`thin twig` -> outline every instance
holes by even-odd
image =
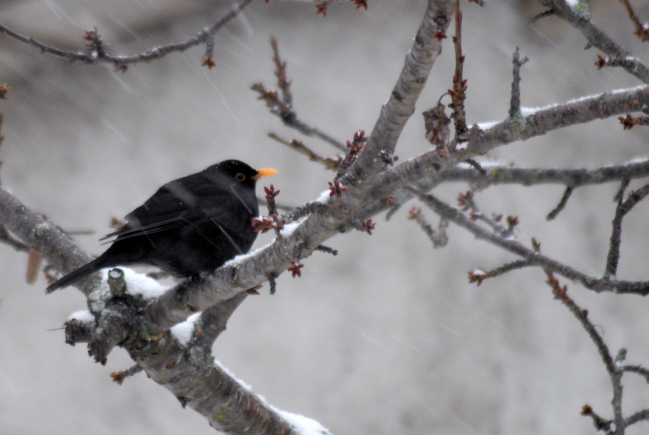
[[[469,278],[469,283],[476,282],[478,287],[486,279],[497,277],[514,270],[516,270],[531,266],[533,264],[526,260],[518,260],[513,262],[507,263],[500,267],[487,271],[480,269],[475,269],[468,272]]]
[[[513,119],[517,117],[521,117],[521,111],[520,107],[521,103],[520,88],[520,83],[521,79],[520,74],[520,70],[523,65],[528,62],[529,58],[525,57],[521,59],[519,53],[519,49],[517,46],[513,58],[513,80],[511,88],[511,96],[509,113],[509,117]]]
[[[574,187],[569,186],[565,189],[560,201],[556,207],[546,216],[546,220],[550,221],[555,219],[561,211],[563,211],[566,205],[574,190]]]
[[[622,389],[621,380],[623,372],[619,370],[616,363],[624,358],[621,350],[619,357],[614,360],[605,342],[588,317],[588,311],[580,308],[567,294],[567,285],[561,287],[558,280],[554,276],[552,271],[548,269],[544,269],[548,278],[547,283],[552,289],[553,295],[567,307],[580,322],[582,326],[596,346],[608,373],[613,387],[613,398],[612,403],[614,415],[615,429],[615,434],[620,435],[624,433],[625,423],[622,413]],[[591,415],[596,415],[593,411]]]
[[[134,376],[135,374],[139,373],[143,370],[141,366],[135,365],[124,371],[120,371],[111,373],[111,377],[118,385],[122,385],[123,381],[128,377]]]
[[[342,159],[341,157],[336,158],[324,157],[320,156],[309,148],[302,142],[294,139],[290,141],[283,139],[276,134],[271,132],[272,133],[268,133],[268,137],[293,149],[307,156],[310,160],[324,165],[326,169],[337,171]]]
[[[649,383],[649,370],[641,366],[637,365],[632,366],[630,365],[623,365],[622,370],[626,372],[635,373],[644,377],[647,382]]]
[[[452,98],[452,103],[448,106],[453,109],[453,113],[452,117],[454,121],[456,133],[456,138],[458,141],[467,140],[462,136],[468,131],[464,102],[466,98],[467,82],[463,77],[463,68],[465,56],[462,53],[462,41],[461,37],[462,27],[462,15],[459,0],[457,0],[455,15],[455,36],[453,36],[453,40],[455,48],[455,73],[453,77],[453,89],[448,91]]]
[[[649,28],[645,27],[640,21],[635,12],[630,4],[629,0],[619,0],[624,5],[631,20],[636,28],[635,35],[643,41],[649,40]]]
[[[535,22],[547,17],[554,15],[556,13],[552,10],[546,10],[534,16],[528,20],[528,25],[534,24]]]
[[[421,208],[414,207],[410,210],[408,219],[415,220],[431,241],[434,248],[440,248],[446,246],[448,242],[448,237],[445,230],[448,228],[449,221],[441,217],[437,232],[433,229],[431,224],[426,220],[421,212]]]
[[[318,245],[316,248],[316,250],[336,256],[338,255],[338,250],[334,249],[324,245]]]
[[[643,421],[649,421],[649,409],[645,409],[637,412],[632,415],[626,419],[625,419],[624,423],[626,427],[630,426],[638,422]]]
[[[337,148],[340,151],[347,152],[345,145],[318,129],[310,126],[299,120],[293,106],[293,98],[290,88],[291,81],[287,78],[286,71],[286,62],[282,60],[279,54],[277,39],[271,37],[271,44],[273,51],[273,61],[276,67],[274,73],[277,79],[277,83],[282,93],[281,99],[275,90],[267,90],[262,83],[255,83],[250,88],[261,95],[257,98],[265,101],[271,112],[280,118],[285,125],[294,129],[307,136],[315,136]]]
[[[624,192],[629,183],[629,179],[624,179],[619,190],[615,197],[617,204],[615,216],[612,224],[613,226],[610,241],[609,249],[604,276],[606,278],[614,277],[617,271],[620,253],[620,249],[622,225],[622,221],[625,215],[630,212],[633,208],[649,194],[649,183],[638,190],[631,192],[626,200],[623,200]]]

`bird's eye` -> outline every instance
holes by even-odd
[[[236,175],[236,179],[240,182],[244,181],[245,179],[245,175],[241,173],[239,173]]]

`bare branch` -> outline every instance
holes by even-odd
[[[282,94],[281,99],[276,91],[272,90],[267,90],[262,83],[256,83],[251,86],[251,89],[259,94],[258,99],[265,101],[271,112],[280,118],[285,125],[294,129],[307,136],[315,136],[330,144],[339,150],[345,152],[347,151],[345,145],[318,129],[310,126],[298,119],[297,115],[293,107],[293,98],[290,89],[291,82],[286,75],[286,62],[282,60],[279,54],[277,41],[274,37],[270,39],[273,52],[273,61],[276,67],[274,73],[277,79],[277,84]]]
[[[141,62],[148,62],[159,59],[173,52],[182,52],[194,46],[205,43],[226,24],[238,15],[253,0],[237,0],[228,12],[212,25],[205,28],[195,36],[185,41],[153,48],[141,53],[129,56],[112,56],[100,50],[89,53],[69,51],[54,47],[28,36],[23,35],[0,24],[0,33],[4,34],[13,39],[38,48],[42,52],[62,58],[87,64],[108,63],[117,66],[124,66]]]
[[[534,250],[526,247],[516,240],[509,239],[487,230],[472,221],[459,210],[441,201],[434,196],[414,187],[409,187],[408,190],[413,193],[436,213],[454,223],[466,229],[478,238],[489,242],[519,256],[533,264],[550,270],[569,279],[579,281],[584,287],[597,291],[613,291],[617,293],[629,293],[643,295],[649,295],[649,281],[624,281],[612,280],[590,276],[550,258],[540,254]]]
[[[435,248],[445,247],[448,242],[448,238],[446,233],[446,229],[448,226],[448,220],[444,218],[440,219],[440,221],[437,232],[433,229],[431,224],[424,218],[421,212],[421,209],[417,207],[413,207],[409,213],[408,219],[415,220],[420,227],[426,234],[433,244],[434,249]]]
[[[520,74],[520,70],[523,65],[528,62],[529,58],[525,57],[521,59],[519,53],[519,49],[517,46],[513,58],[513,80],[511,88],[511,96],[509,113],[509,117],[513,119],[522,116],[520,107],[521,103],[520,94],[520,83],[521,79]]]
[[[614,414],[615,430],[615,434],[620,435],[624,434],[625,422],[622,413],[622,389],[621,380],[623,372],[619,370],[617,365],[623,360],[625,352],[622,349],[614,361],[605,342],[588,317],[588,311],[579,307],[567,294],[567,285],[561,287],[558,281],[550,270],[544,269],[548,278],[547,283],[552,289],[553,295],[567,307],[580,322],[596,346],[608,373],[613,387],[613,398],[612,403]],[[585,406],[581,414],[592,416],[596,425],[600,425],[604,420],[592,411],[588,414],[588,410]],[[608,426],[605,424],[601,427],[608,431]]]
[[[565,190],[560,201],[556,207],[547,215],[546,220],[550,221],[555,219],[558,215],[565,207],[575,188],[569,185]]]
[[[452,99],[452,103],[448,106],[453,109],[453,117],[455,125],[456,135],[457,142],[465,140],[463,136],[468,130],[466,119],[466,114],[464,106],[464,102],[466,98],[467,81],[463,77],[464,56],[462,53],[462,44],[461,40],[462,26],[462,14],[458,0],[457,1],[455,16],[455,36],[453,36],[453,40],[455,48],[455,73],[453,77],[453,89],[449,89],[448,92]]]
[[[487,279],[497,277],[514,270],[516,270],[531,266],[533,265],[529,261],[525,260],[519,260],[502,265],[503,266],[487,271],[480,269],[475,269],[468,272],[469,278],[469,283],[476,282],[479,287],[483,281]]]
[[[604,278],[615,277],[618,265],[620,253],[619,248],[621,240],[622,221],[625,215],[636,205],[649,194],[649,183],[638,190],[630,193],[625,202],[623,199],[624,193],[629,183],[629,179],[624,179],[618,192],[615,198],[617,202],[616,212],[613,222],[613,227],[610,242],[605,271]]]
[[[343,158],[339,157],[335,159],[328,157],[322,157],[310,149],[302,142],[294,139],[290,141],[284,140],[274,133],[268,133],[268,137],[269,137],[307,156],[310,160],[324,165],[326,169],[337,171]]]
[[[625,7],[630,18],[636,29],[635,35],[643,41],[649,40],[649,28],[646,28],[640,21],[630,4],[629,0],[620,0]]]
[[[649,83],[649,69],[637,59],[633,58],[629,52],[620,46],[582,14],[578,14],[565,0],[539,0],[543,5],[553,11],[554,14],[567,21],[582,33],[588,41],[589,45],[593,45],[601,50],[612,58],[617,60],[628,59],[632,61],[620,65],[628,72],[636,77],[644,83]]]
[[[441,158],[435,149],[394,167],[386,169],[374,180],[372,189],[366,199],[378,200],[426,177],[437,180],[443,179],[442,171],[446,172],[468,158],[484,154],[500,146],[541,135],[557,129],[618,115],[632,111],[641,111],[644,105],[649,105],[649,87],[643,86],[629,90],[613,93],[606,93],[595,96],[567,102],[559,105],[536,109],[530,114],[524,117],[523,122],[516,123],[506,120],[485,130],[476,129],[475,124],[470,131],[471,135],[466,152],[454,153],[447,158]],[[551,169],[543,175],[549,179],[558,179],[560,173],[551,176]],[[561,175],[576,176],[576,173],[567,172]],[[373,140],[371,136],[368,144]]]
[[[626,419],[625,420],[625,426],[630,426],[638,422],[643,421],[649,421],[649,409],[645,409],[637,412],[632,415]]]

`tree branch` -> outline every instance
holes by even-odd
[[[558,16],[568,22],[581,32],[586,38],[589,44],[595,46],[614,59],[625,59],[630,61],[620,64],[625,70],[636,77],[644,83],[649,83],[649,69],[630,53],[619,45],[583,15],[577,13],[565,0],[539,0],[543,5],[553,11],[556,16]]]
[[[109,63],[115,66],[124,66],[141,62],[150,62],[161,58],[173,52],[182,52],[194,46],[205,43],[226,24],[238,15],[253,0],[238,0],[233,5],[230,10],[211,26],[205,28],[195,36],[185,41],[152,48],[142,53],[129,56],[113,56],[99,50],[88,53],[70,51],[51,46],[28,36],[19,33],[0,24],[0,33],[4,34],[10,38],[37,48],[42,52],[58,57],[88,64]]]
[[[605,291],[612,291],[616,293],[626,293],[644,295],[649,295],[649,281],[620,281],[590,276],[550,258],[540,254],[532,249],[526,247],[516,240],[509,238],[505,238],[484,228],[472,221],[459,210],[441,201],[434,196],[414,187],[409,187],[408,190],[414,194],[437,214],[466,229],[478,238],[489,242],[519,256],[533,264],[550,270],[569,279],[579,281],[585,287],[598,292]]]

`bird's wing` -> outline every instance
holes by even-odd
[[[102,240],[106,240],[115,237],[122,239],[147,235],[169,230],[209,218],[219,219],[219,215],[226,210],[219,210],[218,206],[224,194],[221,189],[210,189],[207,193],[205,188],[199,189],[198,196],[193,191],[197,189],[185,188],[180,184],[172,182],[163,186],[141,206],[134,210],[126,216],[128,223],[121,228],[105,236]]]

